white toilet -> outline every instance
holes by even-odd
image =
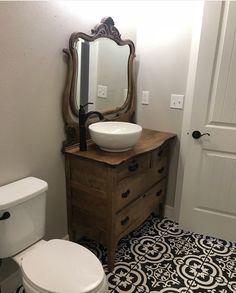
[[[108,287],[105,273],[100,262],[92,252],[80,245],[66,240],[55,239],[48,241],[41,240],[44,235],[45,229],[46,193],[48,186],[45,181],[33,177],[29,177],[1,187],[0,188],[0,259],[11,257],[18,263],[21,269],[22,279],[26,293],[103,293],[108,292]]]

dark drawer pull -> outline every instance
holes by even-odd
[[[161,167],[158,171],[159,174],[163,173],[163,172],[165,168],[163,167]]]
[[[121,219],[121,224],[122,226],[126,225],[129,221],[129,216],[126,216],[122,221]]]
[[[156,196],[160,196],[162,193],[162,189],[160,189],[160,190],[156,192]]]
[[[8,212],[4,212],[2,216],[0,216],[0,222],[1,220],[5,220],[9,218],[10,218],[10,213]]]
[[[138,163],[136,162],[135,162],[129,166],[128,169],[131,173],[132,172],[136,171],[139,167]]]
[[[130,193],[130,192],[129,188],[128,190],[124,192],[121,194],[122,198],[127,198]]]

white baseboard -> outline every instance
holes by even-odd
[[[69,235],[67,234],[63,237],[61,238],[64,240],[69,240]]]
[[[175,221],[174,207],[167,205],[165,205],[164,210],[164,216],[174,221]]]

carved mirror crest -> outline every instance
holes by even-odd
[[[107,120],[132,121],[135,109],[135,94],[134,83],[133,62],[135,55],[135,48],[132,40],[123,40],[111,17],[101,19],[103,20],[91,30],[91,36],[81,32],[71,34],[69,42],[69,49],[62,50],[68,57],[68,73],[66,86],[63,101],[63,115],[67,139],[64,144],[64,147],[78,143],[79,133],[78,114],[79,116],[79,106],[89,103],[94,103],[87,106],[86,111],[95,110],[101,112]],[[90,122],[97,121],[91,118]]]

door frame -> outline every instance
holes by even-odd
[[[209,6],[209,2],[202,1],[202,5],[199,9],[198,14],[198,21],[196,21],[193,27],[191,44],[188,71],[184,106],[183,115],[182,127],[180,141],[180,147],[178,164],[177,171],[177,178],[175,195],[174,214],[174,218],[178,223],[180,216],[180,212],[182,196],[183,188],[184,176],[186,161],[188,155],[188,151],[192,142],[192,138],[189,134],[190,127],[191,123],[191,119],[194,94],[196,76],[201,35],[204,13],[205,9]]]

